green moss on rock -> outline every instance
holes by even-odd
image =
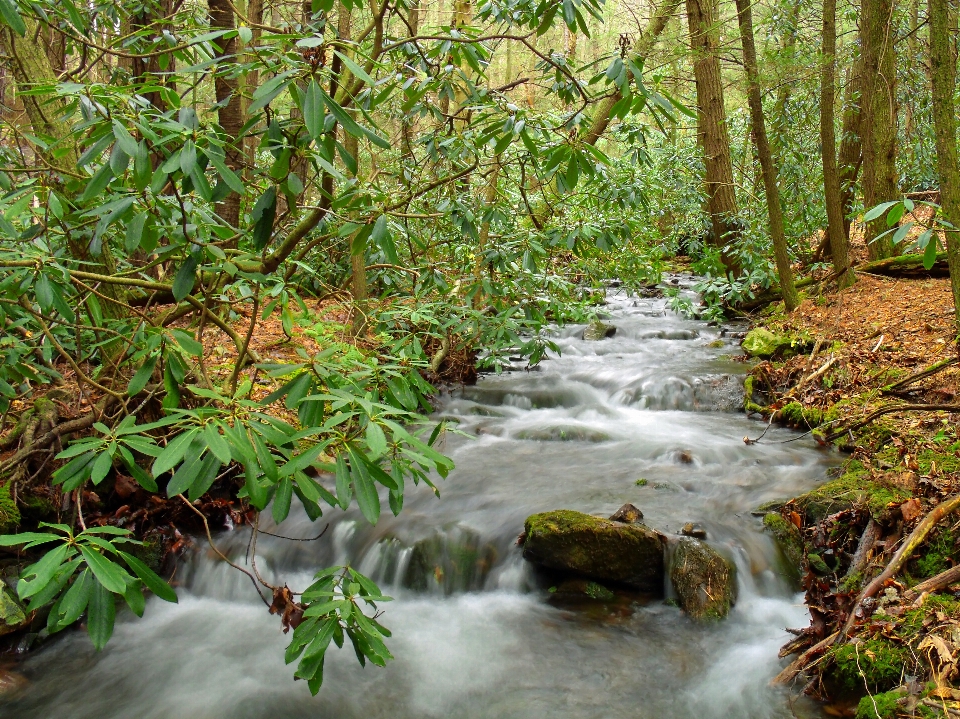
[[[763,526],[772,533],[778,545],[791,568],[798,574],[802,571],[804,558],[803,543],[799,529],[792,523],[783,518],[778,512],[769,512],[763,516]]]
[[[760,327],[752,329],[748,332],[742,343],[743,350],[750,356],[765,359],[774,357],[787,358],[805,350],[811,343],[809,338],[800,334],[776,334],[765,328]]]
[[[13,532],[20,523],[21,519],[20,512],[11,494],[11,487],[10,482],[0,485],[0,534]]]
[[[822,409],[814,408],[806,408],[799,402],[794,401],[781,408],[778,413],[778,419],[788,425],[801,428],[814,429],[824,423],[825,414]]]
[[[526,519],[523,540],[523,555],[525,559],[546,568],[568,572],[601,582],[612,582],[634,587],[642,591],[660,593],[663,588],[664,569],[663,540],[659,534],[642,524],[624,524],[569,510],[557,510],[533,515]]]
[[[681,538],[674,553],[670,574],[671,580],[677,593],[680,605],[689,615],[696,619],[720,619],[726,616],[736,600],[736,578],[734,566],[711,547],[702,542],[689,538]]]

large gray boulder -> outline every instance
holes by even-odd
[[[697,539],[683,537],[679,541],[674,553],[670,574],[681,608],[695,619],[720,619],[726,616],[736,600],[736,579],[734,566],[714,549]]]
[[[524,558],[540,566],[594,580],[625,585],[646,592],[662,593],[665,574],[664,551],[665,540],[662,535],[640,523],[630,524],[601,518],[570,510],[557,510],[529,516],[525,522],[525,531],[521,538]]]
[[[595,320],[586,327],[582,334],[582,339],[589,341],[597,341],[614,336],[617,330],[615,326],[603,322],[599,320]]]

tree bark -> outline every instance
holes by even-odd
[[[826,231],[835,273],[838,275],[838,286],[842,289],[853,284],[856,277],[850,266],[848,237],[844,229],[844,219],[841,196],[841,189],[836,150],[834,101],[835,101],[836,38],[836,0],[823,0],[823,22],[821,83],[820,92],[820,130],[825,204],[828,223]]]
[[[690,39],[693,58],[698,110],[698,135],[703,148],[706,169],[705,186],[715,245],[720,250],[723,263],[728,273],[735,276],[739,274],[739,267],[734,257],[725,248],[739,239],[741,232],[736,216],[737,207],[728,129],[726,124],[724,98],[719,59],[719,34],[715,0],[686,0]]]
[[[243,148],[238,145],[243,119],[238,78],[229,76],[227,68],[236,61],[237,39],[235,35],[231,39],[217,38],[214,42],[219,49],[218,58],[218,68],[214,79],[216,100],[219,105],[218,116],[220,126],[226,136],[225,155],[225,164],[236,173],[242,173],[243,161]],[[212,30],[231,30],[235,28],[235,16],[230,0],[208,0],[210,24]],[[219,206],[218,214],[230,227],[239,228],[240,198],[238,193],[230,192]]]
[[[957,6],[950,0],[928,0],[928,7],[930,30],[930,49],[932,73],[932,101],[942,209],[943,217],[955,228],[960,228],[960,166],[957,149],[957,121],[954,100],[956,87],[957,57],[956,39],[957,35]],[[955,322],[960,328],[960,229],[948,229],[944,232],[955,308]]]
[[[863,141],[863,185],[864,206],[868,209],[883,202],[895,200],[900,195],[896,167],[897,118],[895,55],[894,50],[893,0],[862,0],[861,43],[864,59],[864,75],[861,126]],[[887,230],[885,216],[866,224],[866,238],[870,259],[880,259],[893,256],[894,250],[890,234],[878,240],[874,239]]]
[[[753,0],[736,0],[745,71],[748,82],[748,101],[751,117],[752,137],[760,164],[768,211],[771,236],[782,295],[786,311],[791,312],[800,304],[795,286],[786,238],[778,185],[778,169],[774,162],[765,126],[755,44],[751,5]]]
[[[838,165],[840,192],[840,203],[843,222],[843,235],[849,240],[858,178],[862,164],[861,111],[862,105],[863,62],[862,54],[858,54],[853,61],[844,93]]]

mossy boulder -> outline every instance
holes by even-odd
[[[805,350],[809,343],[808,339],[800,335],[776,334],[765,328],[759,327],[748,331],[742,343],[742,348],[749,356],[765,359],[774,357],[785,358],[796,354]]]
[[[792,570],[798,574],[802,571],[804,558],[803,543],[800,531],[794,524],[788,521],[779,512],[768,512],[763,519],[763,525],[773,536],[777,544]]]
[[[524,558],[539,566],[568,573],[597,581],[626,585],[645,592],[662,593],[664,578],[664,539],[660,534],[642,524],[627,524],[601,518],[570,510],[556,510],[530,516],[526,520],[522,541]]]
[[[906,693],[900,689],[892,691],[863,697],[857,707],[855,719],[897,719],[903,711],[903,704],[906,698]]]
[[[586,327],[582,334],[582,339],[589,341],[597,341],[614,336],[617,330],[615,326],[603,322],[599,320],[595,320]]]
[[[0,580],[0,636],[14,632],[23,627],[27,623],[28,617],[26,611],[16,598],[12,591]]]
[[[726,616],[736,600],[736,578],[734,566],[715,550],[706,544],[693,538],[682,537],[674,553],[670,576],[681,608],[695,619],[720,619]]]

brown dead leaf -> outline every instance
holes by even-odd
[[[913,498],[903,503],[900,508],[903,518],[906,522],[911,522],[922,514],[921,504],[919,499]]]

